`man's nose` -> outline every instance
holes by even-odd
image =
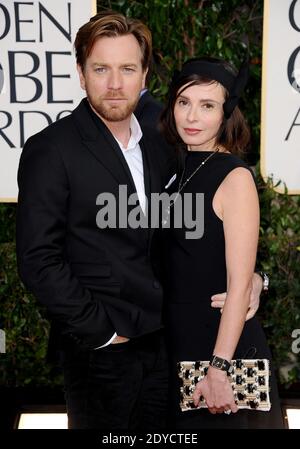
[[[108,88],[111,89],[118,90],[116,89],[121,89],[122,85],[122,77],[119,71],[117,70],[112,70],[109,77],[108,84]]]

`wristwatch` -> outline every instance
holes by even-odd
[[[266,292],[267,292],[269,288],[269,284],[270,280],[268,275],[266,275],[268,274],[262,271],[259,271],[257,272],[262,279],[263,283],[263,291]]]
[[[229,361],[220,357],[213,355],[212,359],[210,361],[210,366],[211,366],[217,369],[225,371],[230,374],[233,370],[233,367]]]

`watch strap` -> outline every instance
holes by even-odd
[[[218,356],[214,355],[210,361],[210,366],[215,367],[213,368],[219,369],[223,371],[225,371],[230,374],[232,370],[232,366],[230,362],[227,360]]]

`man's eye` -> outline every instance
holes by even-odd
[[[99,67],[94,70],[98,73],[103,73],[107,70],[106,69],[105,67]]]
[[[123,71],[127,73],[131,73],[134,72],[134,69],[130,67],[125,67],[124,66]]]

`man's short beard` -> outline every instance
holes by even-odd
[[[98,103],[92,102],[89,100],[90,102],[97,114],[105,120],[109,122],[119,122],[124,120],[131,116],[131,115],[134,111],[138,102],[138,98],[135,102],[128,103],[125,108],[116,108],[110,107],[105,106],[103,101],[98,101]]]

